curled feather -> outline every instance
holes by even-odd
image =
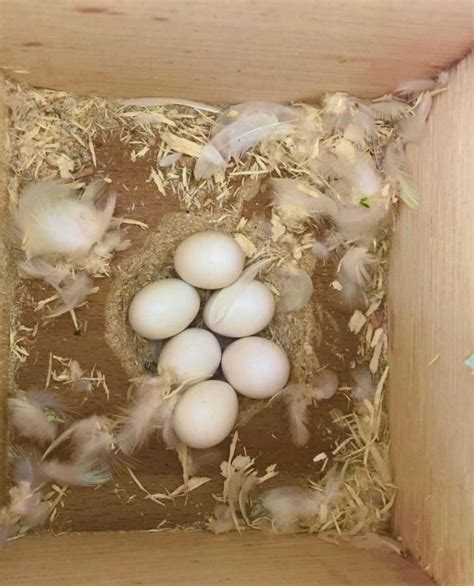
[[[55,459],[42,462],[42,471],[49,480],[60,485],[87,486],[97,486],[105,483],[109,481],[111,477],[110,468],[102,462],[92,461],[64,462]]]
[[[204,147],[195,165],[194,176],[197,180],[211,178],[216,172],[224,170],[231,158],[238,161],[244,153],[264,140],[275,139],[289,134],[295,129],[294,122],[298,120],[299,114],[295,113],[294,120],[288,120],[286,115],[281,120],[279,105],[277,109],[269,106],[264,107],[244,109],[241,114],[236,109],[237,117],[223,116],[216,132],[209,143]]]

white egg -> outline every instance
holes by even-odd
[[[199,311],[200,299],[198,292],[190,285],[179,279],[164,279],[149,284],[137,293],[130,304],[128,315],[130,324],[136,333],[148,339],[163,339],[176,335],[187,327],[194,319]]]
[[[241,394],[251,398],[262,399],[270,397],[285,387],[289,377],[290,367],[286,353],[281,347],[269,340],[259,337],[248,337],[235,341],[224,351],[222,359],[222,370],[229,383]]]
[[[221,335],[237,338],[253,335],[267,327],[272,320],[275,310],[275,301],[270,289],[263,283],[254,280],[244,286],[229,306],[225,313],[217,309],[220,302],[228,289],[224,289],[213,294],[208,301],[204,310],[204,322],[213,331]]]
[[[204,231],[193,234],[180,243],[175,252],[174,259],[175,270],[182,279],[196,287],[207,289],[220,289],[233,283],[240,275],[243,269],[245,256],[240,246],[232,237],[225,233],[210,231]]]
[[[231,431],[236,421],[238,413],[238,400],[234,389],[226,382],[214,380],[208,380],[193,386],[186,391],[175,407],[172,421],[174,429],[178,437],[183,443],[192,448],[203,449],[217,445],[226,438]]]
[[[212,333],[206,330],[199,328],[189,328],[169,340],[164,346],[159,356],[158,365],[172,370],[180,380],[185,380],[201,378],[209,378],[215,373],[219,366],[221,359],[221,349],[218,341]]]

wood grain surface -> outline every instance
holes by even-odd
[[[0,470],[5,470],[5,466],[7,446],[7,396],[10,384],[10,317],[12,293],[9,278],[9,257],[3,235],[3,230],[0,230],[0,287]],[[7,171],[6,152],[7,130],[7,112],[4,93],[5,86],[3,77],[0,73],[0,218],[6,218],[8,199],[6,188]],[[0,473],[0,508],[6,503],[7,493],[7,479],[5,473]]]
[[[395,521],[404,543],[416,554],[422,564],[442,585],[474,585],[474,379],[472,371],[463,362],[474,349],[474,200],[473,196],[474,122],[474,55],[470,54],[453,72],[448,89],[435,103],[427,134],[419,145],[410,149],[410,159],[420,191],[421,206],[416,212],[403,208],[393,243],[390,278],[391,306],[391,380],[390,409],[394,466],[399,490]]]
[[[0,64],[9,74],[38,86],[112,96],[173,96],[216,102],[234,102],[252,99],[276,100],[309,99],[328,91],[346,91],[356,95],[373,97],[391,90],[400,82],[408,79],[435,75],[464,56],[473,44],[471,0],[371,0],[180,0],[34,0],[0,0]]]
[[[431,580],[412,563],[395,554],[384,551],[356,549],[348,545],[338,546],[322,542],[313,536],[285,537],[272,538],[257,534],[211,536],[207,534],[152,534],[131,532],[126,533],[29,537],[13,543],[0,556],[0,574],[8,586],[75,585],[90,584],[94,586],[124,585],[187,586],[242,586],[382,586],[432,586]]]

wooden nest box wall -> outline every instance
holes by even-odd
[[[169,96],[219,103],[233,103],[245,100],[311,100],[328,91],[343,91],[366,98],[385,94],[405,80],[434,76],[449,68],[449,87],[436,101],[427,132],[420,144],[409,148],[409,156],[422,201],[417,213],[403,207],[395,230],[390,269],[390,409],[393,465],[399,490],[392,530],[414,556],[413,562],[389,553],[328,544],[312,536],[268,537],[251,533],[240,535],[120,533],[25,537],[0,552],[0,573],[8,584],[259,584],[392,585],[430,584],[430,576],[443,585],[474,584],[474,426],[474,381],[471,369],[463,362],[474,350],[473,196],[474,74],[472,2],[465,0],[326,1],[174,0],[49,0],[0,0],[0,69],[7,77],[39,87],[114,97]],[[10,320],[8,298],[0,300],[0,357],[7,361]],[[0,134],[3,145],[7,121],[0,87]],[[5,191],[6,164],[0,147],[0,191]],[[2,398],[0,448],[5,441],[5,402]],[[4,397],[9,387],[3,364],[0,395]],[[1,278],[7,275],[0,248]],[[1,285],[0,293],[6,295],[9,287]]]

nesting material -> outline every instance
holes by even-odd
[[[330,538],[386,530],[396,491],[389,466],[389,434],[383,400],[388,371],[384,289],[391,223],[399,200],[414,208],[417,200],[402,148],[422,135],[431,104],[442,83],[430,80],[400,88],[398,95],[367,102],[341,93],[325,96],[319,105],[248,102],[225,109],[179,100],[157,99],[120,102],[10,86],[7,102],[11,111],[9,201],[13,213],[21,207],[21,193],[37,180],[61,181],[67,191],[80,190],[83,199],[97,176],[122,198],[121,214],[111,225],[99,222],[78,266],[64,266],[51,250],[34,251],[23,232],[21,241],[27,262],[18,268],[35,281],[22,288],[22,301],[37,321],[49,304],[59,299],[62,304],[49,315],[59,321],[61,313],[70,312],[76,333],[86,338],[88,309],[80,304],[99,286],[98,297],[108,291],[105,307],[105,338],[118,359],[107,371],[124,369],[122,377],[135,381],[130,394],[121,390],[112,398],[100,365],[100,351],[89,377],[74,356],[65,359],[49,350],[45,386],[59,393],[76,392],[87,410],[90,397],[97,412],[86,411],[81,419],[64,416],[59,404],[46,396],[14,390],[9,402],[13,413],[10,441],[15,435],[49,445],[40,457],[25,444],[11,451],[10,505],[2,511],[0,520],[19,534],[61,517],[61,510],[77,490],[66,486],[99,486],[105,492],[114,473],[114,493],[122,504],[139,507],[139,501],[162,508],[179,497],[200,498],[206,507],[198,521],[191,511],[185,520],[218,533],[249,528],[278,532],[310,531]],[[221,451],[200,454],[181,443],[171,427],[173,408],[187,385],[157,370],[159,347],[136,335],[126,320],[131,299],[142,287],[158,279],[176,277],[172,261],[177,247],[187,236],[206,230],[218,230],[232,237],[241,250],[248,268],[217,304],[217,314],[244,281],[258,275],[276,300],[276,315],[262,334],[285,349],[292,367],[287,388],[268,400],[239,399],[239,414],[227,457]],[[260,417],[268,417],[275,433],[293,438],[293,464],[305,456],[315,437],[325,438],[324,449],[310,455],[311,467],[294,478],[275,461],[257,469],[258,463],[238,437],[254,440],[248,432]],[[124,156],[141,171],[137,175],[147,188],[152,186],[161,205],[174,200],[179,211],[154,219],[141,209],[140,186],[115,185],[100,158],[102,144],[112,140],[121,147]],[[114,472],[125,464],[116,461],[117,448],[126,457],[158,433],[172,454],[163,447],[147,461],[180,465],[181,482],[168,487],[166,474],[157,475],[164,487],[147,488],[134,461],[128,462],[128,484]],[[10,338],[17,368],[33,368],[32,350],[45,333],[45,321],[22,326],[17,317]],[[130,230],[149,229],[150,235],[117,261],[109,253],[124,250],[120,225]],[[39,300],[35,282],[44,276],[57,292]],[[207,459],[214,462],[214,474],[196,475]],[[110,223],[113,205],[96,208]],[[219,464],[224,487],[219,492],[215,467]],[[322,417],[326,401],[332,424]],[[193,326],[204,327],[202,311]],[[161,530],[167,519],[160,517],[155,524]],[[91,259],[85,254],[92,248],[98,253]]]

